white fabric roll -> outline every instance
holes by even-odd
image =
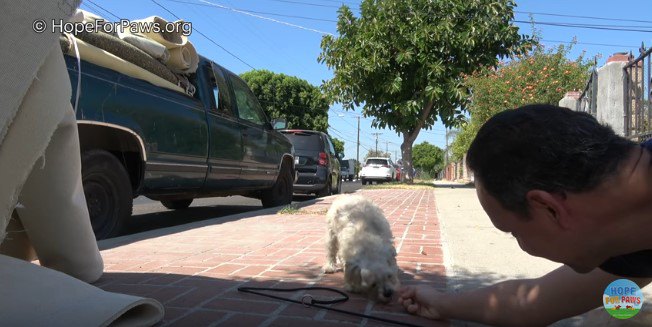
[[[160,43],[146,37],[124,31],[124,32],[119,31],[117,34],[118,37],[123,40],[142,50],[151,56],[157,59],[163,63],[165,63],[170,59],[170,54],[168,50],[165,46]]]
[[[166,64],[173,72],[187,74],[193,73],[197,70],[199,58],[195,48],[192,43],[188,41],[186,44],[180,47],[169,49],[170,57]]]
[[[180,28],[174,33],[166,33],[167,40],[162,33],[158,33],[151,31],[146,31],[143,29],[139,29],[142,31],[139,33],[153,40],[162,44],[169,49],[174,48],[185,45],[187,42],[187,36],[182,34]],[[137,23],[153,24],[158,24],[161,29],[164,29],[164,26],[170,22],[160,17],[156,16],[151,16],[147,18],[131,21]],[[180,20],[178,21],[172,23],[174,24],[181,24],[184,22]]]

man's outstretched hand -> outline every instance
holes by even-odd
[[[443,318],[441,313],[437,306],[442,295],[440,292],[433,288],[428,286],[404,286],[399,291],[399,296],[398,301],[409,313],[431,319],[441,319]]]

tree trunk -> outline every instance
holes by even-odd
[[[401,145],[402,159],[404,167],[405,173],[404,173],[406,184],[413,184],[413,179],[412,150],[413,144],[417,137],[424,124],[426,119],[431,113],[433,107],[433,103],[434,102],[430,101],[423,107],[420,119],[414,129],[410,132],[402,132],[404,140]]]
[[[403,164],[402,173],[404,175],[404,179],[407,184],[413,184],[413,175],[412,152],[413,144],[418,133],[403,133],[404,142],[401,145],[402,160]]]

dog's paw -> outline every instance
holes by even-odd
[[[340,270],[339,268],[334,265],[330,264],[328,264],[323,267],[323,272],[327,274],[331,274],[336,272]]]

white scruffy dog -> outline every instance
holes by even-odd
[[[388,303],[399,286],[396,258],[396,251],[393,245],[393,237],[388,223],[380,208],[363,196],[341,196],[335,200],[327,213],[328,234],[327,238],[327,263],[324,267],[324,273],[332,273],[338,270],[336,265],[337,259],[343,265],[345,284],[345,288],[351,292],[364,294],[373,300]]]

